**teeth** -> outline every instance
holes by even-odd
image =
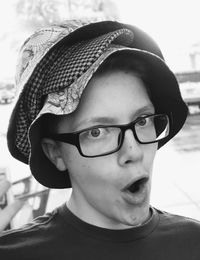
[[[142,178],[138,180],[133,183],[127,188],[129,192],[130,191],[132,193],[134,193],[138,191],[139,191],[140,187],[147,181],[147,178],[143,177],[145,178]]]

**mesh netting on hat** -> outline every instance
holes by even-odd
[[[96,38],[80,42],[70,47],[65,45],[63,45],[50,51],[41,61],[35,69],[21,94],[19,102],[16,136],[16,146],[24,156],[29,157],[30,150],[30,146],[28,138],[28,130],[31,124],[37,116],[43,105],[43,99],[42,97],[50,93],[56,92],[68,87],[88,69],[104,52],[109,46],[113,42],[119,43],[125,46],[129,46],[133,39],[133,33],[127,29],[121,29],[102,35]]]

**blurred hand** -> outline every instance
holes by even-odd
[[[0,232],[2,232],[7,226],[20,209],[22,208],[25,202],[26,201],[20,200],[15,200],[14,202],[8,205],[3,209],[0,209]],[[8,190],[11,186],[10,182],[3,176],[0,176],[0,198],[4,195],[5,195]]]

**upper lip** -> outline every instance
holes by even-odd
[[[123,191],[127,191],[131,186],[132,185],[138,181],[141,180],[145,180],[143,181],[147,182],[149,178],[148,176],[140,176],[136,178],[135,178],[132,180],[120,190]]]

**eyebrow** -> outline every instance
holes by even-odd
[[[154,112],[155,114],[155,109],[153,105],[154,104],[149,104],[145,106],[138,109],[134,114],[136,116],[140,115],[141,113]]]
[[[95,117],[89,118],[84,119],[77,123],[75,126],[76,129],[84,125],[89,124],[106,124],[110,125],[119,123],[117,121],[118,119],[112,117],[106,116],[98,116],[100,117]],[[154,112],[154,106],[151,104],[149,104],[145,106],[141,108],[140,108],[134,112],[131,116],[132,119],[142,114],[142,113],[149,112]]]
[[[101,117],[95,117],[87,119],[82,120],[76,124],[75,128],[78,128],[82,126],[85,128],[84,125],[89,124],[108,124],[108,125],[112,124],[116,124],[117,123],[116,119],[109,117],[105,116],[107,117],[99,116]]]

